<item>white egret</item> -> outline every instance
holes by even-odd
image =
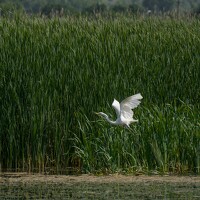
[[[133,119],[133,113],[132,109],[136,108],[141,102],[139,101],[143,98],[140,93],[139,93],[124,99],[120,104],[115,98],[114,100],[112,104],[112,105],[116,112],[117,116],[116,122],[109,119],[108,115],[104,114],[106,113],[101,112],[95,113],[101,116],[107,120],[110,124],[115,125],[123,125],[129,128],[130,128],[129,125],[134,122],[138,122],[138,120]]]

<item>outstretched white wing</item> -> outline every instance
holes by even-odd
[[[113,103],[112,104],[112,105],[116,112],[118,118],[119,116],[120,118],[120,105],[118,101],[114,99]]]
[[[133,115],[133,113],[132,109],[136,108],[141,102],[139,101],[143,98],[139,92],[138,94],[136,94],[127,98],[120,103],[120,109],[121,113],[120,111],[121,116],[122,116],[127,119],[132,119]]]

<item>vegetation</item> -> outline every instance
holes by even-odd
[[[200,105],[200,67],[200,50],[199,39],[200,23],[198,19],[175,19],[125,15],[90,18],[81,16],[49,19],[16,15],[14,18],[1,18],[0,23],[0,128],[0,162],[1,170],[24,170],[45,172],[52,168],[57,173],[64,171],[68,173],[75,169],[81,172],[109,172],[124,171],[129,172],[144,171],[173,172],[182,173],[187,172],[200,173],[200,117],[199,113]],[[139,119],[139,123],[132,125],[132,131],[119,127],[113,127],[93,114],[94,111],[101,111],[115,115],[114,111],[110,106],[114,98],[121,100],[128,96],[140,91],[144,98],[140,107],[135,110],[136,119]]]
[[[200,0],[189,0],[191,1],[183,0],[119,0],[121,1],[113,0],[31,0],[33,1],[27,0],[0,0],[0,14],[3,15],[8,10],[12,10],[13,8],[26,11],[28,13],[41,13],[44,15],[49,15],[50,11],[60,10],[63,9],[64,13],[92,13],[95,11],[100,11],[97,9],[101,8],[100,10],[101,12],[108,11],[121,12],[125,12],[130,9],[132,12],[143,12],[149,10],[156,12],[166,12],[176,10],[189,11],[189,12],[193,10],[195,12],[200,6]]]

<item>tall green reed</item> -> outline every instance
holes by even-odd
[[[37,170],[44,171],[53,169],[58,172],[73,168],[83,171],[111,171],[137,169],[157,170],[161,172],[171,171],[176,172],[190,171],[199,173],[200,152],[199,107],[200,88],[199,79],[200,75],[199,64],[200,47],[198,34],[200,25],[198,19],[182,20],[151,18],[139,18],[120,16],[113,20],[104,18],[92,19],[85,17],[72,17],[47,19],[26,17],[22,17],[11,19],[0,19],[0,97],[1,113],[0,117],[1,163],[3,169]],[[135,111],[136,116],[141,122],[132,126],[133,131],[129,131],[120,127],[113,127],[94,116],[93,111],[101,111],[115,113],[109,108],[114,98],[120,100],[136,92],[141,92],[144,97],[140,108]]]

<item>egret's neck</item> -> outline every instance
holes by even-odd
[[[116,121],[114,121],[110,120],[108,116],[104,113],[101,113],[102,116],[111,124],[116,125]]]

